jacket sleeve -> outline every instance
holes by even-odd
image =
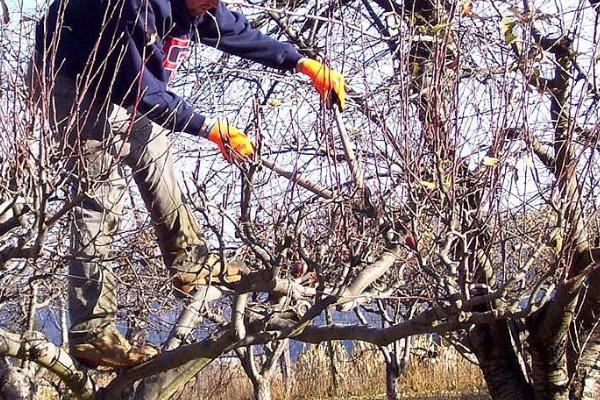
[[[202,134],[204,127],[205,117],[199,113],[181,97],[167,89],[168,76],[163,67],[164,54],[162,41],[157,32],[151,8],[143,5],[139,9],[123,10],[135,14],[121,20],[124,25],[119,31],[123,32],[123,53],[118,63],[115,85],[113,89],[113,98],[123,100],[125,106],[133,106],[144,115],[154,122],[169,130],[197,135]]]
[[[220,5],[206,13],[201,17],[197,25],[198,29],[200,42],[228,53],[257,62],[268,67],[284,70],[291,70],[296,67],[298,60],[303,57],[292,43],[278,41],[253,28],[243,15],[229,10],[222,2]]]

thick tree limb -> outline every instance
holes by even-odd
[[[294,280],[279,278],[272,279],[270,271],[264,270],[249,273],[238,282],[232,286],[233,290],[237,293],[264,292],[282,296],[290,296],[296,298],[309,298],[314,296],[318,293],[315,288],[304,286]]]
[[[269,331],[268,324],[271,318],[265,321],[263,315],[253,313],[246,324],[247,334],[243,340],[238,339],[235,329],[231,325],[221,332],[217,333],[215,337],[210,337],[198,342],[180,347],[174,350],[165,352],[145,363],[130,369],[118,376],[105,388],[98,393],[97,400],[111,400],[119,397],[123,391],[130,387],[136,381],[168,370],[181,367],[185,364],[197,366],[197,370],[185,372],[182,367],[181,383],[187,381],[220,355],[238,348],[258,344],[265,344],[274,340],[279,340],[295,336],[305,328],[318,315],[327,307],[334,302],[334,297],[327,297],[313,306],[298,320],[288,320],[285,326],[276,331]],[[177,387],[172,384],[173,394]]]
[[[318,343],[333,340],[358,340],[368,342],[380,346],[385,346],[403,338],[420,334],[431,333],[443,334],[460,329],[464,329],[473,324],[482,323],[486,321],[492,321],[498,316],[493,313],[472,314],[468,316],[464,314],[458,314],[444,321],[439,320],[433,312],[426,312],[413,319],[384,328],[376,328],[360,325],[309,326],[292,338],[309,343]]]
[[[203,305],[207,302],[219,299],[223,296],[223,292],[219,289],[213,286],[198,286],[192,299],[181,313],[174,327],[173,328],[165,345],[165,350],[172,350],[178,347],[193,330],[200,317],[200,312]]]
[[[78,399],[92,399],[95,393],[96,387],[94,382],[87,373],[82,370],[78,369],[69,354],[59,347],[46,340],[42,334],[38,332],[32,332],[25,335],[19,335],[0,329],[0,354],[6,356],[18,358],[32,361],[44,367],[52,372],[60,378],[69,388]]]
[[[167,399],[187,382],[203,369],[206,364],[205,359],[195,360],[180,367],[162,373],[157,376],[146,378],[140,384],[136,390],[135,399],[154,400]],[[199,320],[201,309],[206,302],[218,299],[223,295],[222,291],[214,286],[208,287],[199,287],[190,302],[181,313],[175,324],[165,345],[164,349],[168,351],[178,348],[190,336]],[[164,397],[168,394],[169,397]]]
[[[137,380],[175,368],[182,366],[190,361],[199,362],[200,366],[199,370],[193,372],[198,372],[220,355],[227,351],[232,350],[238,343],[233,329],[228,330],[216,338],[208,338],[196,343],[182,346],[174,350],[162,353],[148,362],[135,367],[128,370],[114,379],[108,386],[100,391],[98,395],[98,399],[110,400],[120,398],[120,394]],[[252,336],[246,339],[246,343],[251,342],[266,342],[270,339],[270,335],[263,334],[258,336]]]
[[[401,250],[400,246],[396,246],[385,250],[379,258],[373,263],[362,270],[353,280],[347,288],[343,291],[337,304],[342,311],[347,311],[354,307],[353,301],[363,293],[365,289],[382,276],[391,268],[398,259]]]

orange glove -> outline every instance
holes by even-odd
[[[336,71],[330,69],[323,64],[315,60],[307,58],[303,58],[299,60],[297,67],[299,71],[310,77],[315,87],[320,94],[322,99],[327,105],[338,104],[341,110],[344,110],[346,106],[345,101],[346,94],[345,91],[345,80],[344,75]]]
[[[251,140],[247,136],[245,133],[223,121],[219,121],[214,124],[209,133],[207,138],[218,146],[223,155],[228,161],[232,162],[232,156],[238,161],[244,161],[245,158],[251,158],[254,154],[254,147]]]

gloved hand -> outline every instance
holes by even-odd
[[[336,71],[330,69],[325,65],[315,60],[307,58],[301,58],[297,66],[298,70],[311,78],[314,86],[320,94],[322,99],[327,105],[338,104],[341,110],[344,110],[346,106],[345,101],[346,94],[345,91],[345,80],[344,75]]]
[[[254,147],[251,141],[244,132],[230,125],[224,121],[218,121],[213,126],[208,134],[207,138],[218,146],[223,155],[228,161],[232,162],[232,157],[238,161],[242,161],[246,158],[251,158],[254,154]]]

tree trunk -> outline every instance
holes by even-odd
[[[401,348],[400,341],[394,342],[391,348],[385,347],[379,347],[383,354],[386,367],[386,395],[388,400],[397,400],[401,397],[398,392],[398,379],[404,372],[408,366],[411,349],[411,338],[409,337],[402,340],[404,344]]]
[[[529,400],[533,398],[532,388],[527,379],[511,336],[510,328],[507,321],[503,320],[476,327],[469,334],[470,346],[478,360],[491,397],[495,400]]]
[[[336,350],[332,341],[327,341],[327,351],[330,363],[330,371],[332,379],[332,386],[330,395],[335,398],[340,392],[340,374],[336,354]]]
[[[531,341],[536,344],[531,345],[530,350],[532,358],[532,376],[535,383],[534,385],[535,399],[544,400],[568,400],[568,377],[566,363],[566,359],[560,355],[564,355],[566,351],[566,333],[565,336],[551,343],[542,340],[538,341]]]
[[[285,344],[285,348],[280,358],[280,365],[282,377],[284,383],[285,393],[285,399],[289,399],[291,397],[292,387],[293,373],[289,341]]]
[[[280,353],[270,353],[270,355],[264,354],[267,358],[263,364],[263,368],[258,368],[252,345],[246,348],[239,348],[235,350],[243,368],[253,387],[254,399],[257,400],[271,400],[271,382],[273,370],[267,366],[271,360],[274,364],[277,359],[269,359],[269,357],[278,357]]]
[[[397,362],[395,362],[395,357],[393,357],[391,362],[386,362],[386,395],[388,400],[399,400],[399,396],[397,384],[400,374],[400,370],[399,366]]]
[[[568,369],[567,354],[571,345],[569,340],[570,330],[575,322],[574,317],[577,307],[580,302],[582,289],[586,280],[582,275],[578,277],[565,281],[558,286],[552,300],[547,303],[537,312],[526,319],[526,323],[530,334],[528,340],[532,363],[532,370],[531,375],[533,382],[534,398],[542,400],[567,400],[569,396],[570,377]]]
[[[575,400],[590,400],[600,398],[600,294],[597,289],[600,284],[600,272],[595,272],[590,276],[588,286],[582,293],[578,309],[580,310],[571,329],[568,358],[569,376],[572,376],[572,383],[569,398]]]
[[[258,377],[258,379],[252,381],[254,396],[254,400],[271,400],[271,384],[270,379],[266,379],[262,377]]]
[[[586,346],[583,352],[577,361],[576,370],[573,377],[573,381],[569,398],[572,400],[595,400],[600,398],[600,328],[596,328],[589,342]]]
[[[330,369],[332,380],[332,391],[329,396],[336,397],[340,392],[340,373],[337,359],[336,354],[336,349],[333,341],[328,341],[326,346],[328,356],[330,361]],[[332,325],[334,321],[331,313],[331,309],[327,309],[325,314],[326,320],[327,325]]]

